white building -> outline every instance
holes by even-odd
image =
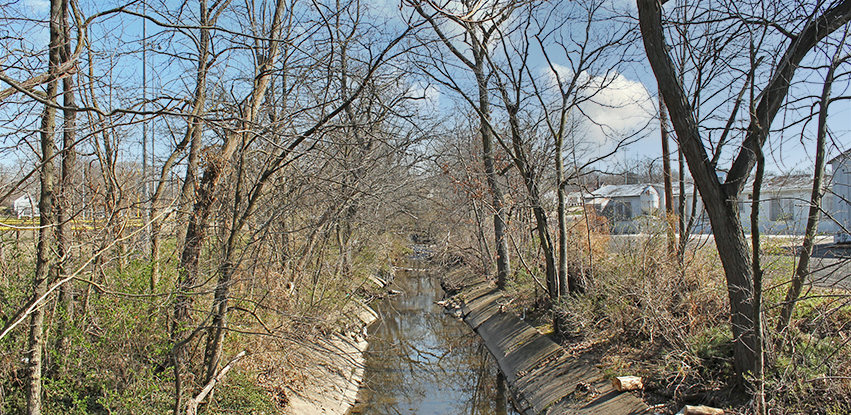
[[[760,216],[759,221],[761,234],[802,235],[806,226],[812,189],[812,175],[787,175],[785,176],[766,176],[763,180],[760,193]],[[745,184],[739,203],[740,218],[745,232],[750,234],[750,218],[754,202],[753,187],[753,179]]]
[[[687,220],[694,214],[694,218],[692,225],[691,233],[704,234],[711,233],[711,228],[700,195],[695,193],[695,189],[693,183],[685,183],[684,187],[685,199],[685,208],[684,212]],[[674,214],[678,215],[680,191],[679,182],[672,182],[672,198]],[[667,212],[664,194],[664,184],[651,184],[656,189],[660,196],[660,216],[665,217]]]
[[[703,213],[703,208],[702,200],[699,194],[695,196],[693,184],[687,182],[684,187],[685,199],[685,211],[686,215],[691,214],[693,205],[696,204],[695,214],[699,216]],[[660,196],[660,203],[659,208],[662,215],[664,216],[666,209],[663,184],[652,184],[652,185]],[[680,187],[678,182],[674,182],[672,184],[673,200],[675,214],[678,208],[679,201]]]
[[[16,215],[19,220],[24,217],[28,217],[32,218],[37,217],[40,215],[38,207],[38,203],[29,196],[29,194],[26,194],[13,201],[12,206],[12,210]]]
[[[761,234],[778,235],[803,235],[807,224],[813,183],[812,175],[787,175],[785,176],[772,176],[764,178],[760,196],[760,230]],[[836,218],[836,198],[829,189],[836,187],[830,176],[825,176],[825,192],[821,203],[823,211],[830,214],[821,213],[818,228],[818,234],[835,234],[839,228],[836,223],[831,217]],[[750,219],[753,203],[753,182],[751,181],[745,185],[739,205],[742,223],[746,232],[750,233]]]
[[[635,184],[633,185],[605,185],[590,193],[585,203],[593,206],[599,214],[609,219],[613,233],[627,233],[636,231],[637,224],[634,219],[643,216],[649,216],[658,215],[660,204],[660,196],[657,190],[650,184]]]
[[[828,161],[833,170],[832,191],[831,205],[828,210],[839,225],[834,223],[835,228],[833,232],[835,236],[834,241],[838,243],[840,242],[847,243],[851,242],[851,236],[848,231],[851,230],[851,149]]]
[[[664,190],[662,184],[634,184],[630,185],[607,185],[587,194],[575,192],[568,195],[569,206],[579,205],[582,199],[596,210],[598,214],[609,219],[612,233],[631,233],[644,230],[646,225],[656,223],[665,216]],[[807,224],[813,183],[811,175],[766,176],[763,180],[760,196],[760,233],[767,235],[803,235]],[[851,242],[851,210],[851,150],[829,161],[834,175],[825,177],[825,191],[822,201],[822,211],[817,232],[823,235],[835,235],[835,242]],[[691,233],[711,233],[711,227],[705,213],[701,198],[692,199],[693,187],[689,184],[685,187],[686,199],[686,215],[691,215],[693,202],[696,219]],[[741,222],[746,233],[750,234],[750,215],[754,203],[752,179],[744,187],[739,204]],[[679,185],[674,185],[674,203],[678,202]]]

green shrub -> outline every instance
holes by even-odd
[[[227,375],[224,381],[216,387],[210,403],[202,407],[200,414],[213,415],[225,414],[258,415],[264,414],[271,415],[279,412],[264,388],[259,387],[250,374],[237,369]]]

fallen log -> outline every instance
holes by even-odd
[[[198,407],[201,402],[206,398],[213,389],[217,383],[219,383],[231,369],[237,361],[246,355],[246,351],[241,351],[212,379],[208,383],[197,396],[189,400],[187,404],[186,415],[197,415]]]

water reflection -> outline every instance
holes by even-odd
[[[366,369],[363,387],[360,392],[361,404],[353,410],[352,414],[385,415],[407,414],[476,415],[492,414],[503,415],[516,414],[507,399],[503,381],[499,378],[495,363],[476,335],[461,321],[444,314],[434,302],[443,296],[436,276],[420,271],[398,272],[393,288],[404,294],[386,299],[374,306],[382,318],[370,328],[370,346],[366,356]],[[411,268],[425,266],[423,262],[411,262]]]

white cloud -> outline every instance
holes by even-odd
[[[652,98],[650,94],[641,82],[631,80],[620,74],[616,74],[605,77],[592,77],[590,83],[597,91],[588,91],[588,95],[596,92],[590,101],[583,103],[580,107],[593,123],[603,126],[590,128],[600,142],[605,141],[607,133],[616,136],[634,133],[645,126],[655,114]]]
[[[422,111],[436,111],[440,104],[441,93],[439,89],[433,85],[418,82],[409,88],[407,95],[409,98],[417,100],[419,109]]]
[[[37,14],[46,13],[49,11],[50,4],[49,0],[25,0],[23,3],[25,7],[29,8],[32,12]]]
[[[582,121],[582,130],[587,131],[587,138],[603,145],[614,138],[633,133],[644,127],[655,113],[655,108],[650,94],[641,82],[631,80],[619,73],[612,73],[605,76],[593,76],[585,72],[578,74],[577,85],[585,86],[579,93],[590,99],[580,104],[579,107],[587,118]],[[567,85],[574,75],[572,68],[554,63],[551,68],[547,67],[542,70],[542,75],[546,88],[552,88],[554,100],[560,99],[556,74],[561,78],[563,85]]]
[[[556,63],[552,63],[552,68],[548,66],[542,69],[542,74],[546,80],[546,86],[550,88],[557,88],[558,86],[557,76],[561,78],[562,82],[565,82],[571,78],[574,72],[573,72],[572,68],[562,65]]]
[[[367,6],[375,18],[379,19],[388,24],[398,24],[402,22],[402,11],[399,6],[399,2],[392,0],[373,0],[368,2]]]

